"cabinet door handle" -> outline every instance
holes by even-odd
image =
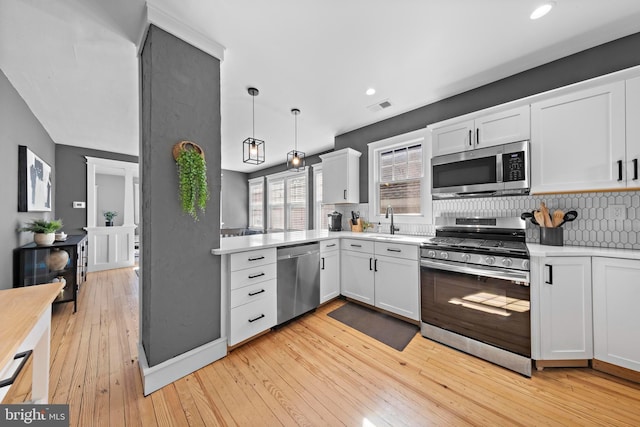
[[[266,258],[263,256],[258,256],[260,257],[248,258],[248,261],[255,261],[260,260]]]
[[[336,246],[336,245],[334,242],[333,244],[329,244],[324,247],[328,247],[327,248]]]
[[[375,259],[374,262],[374,272],[375,272],[379,271],[377,269],[377,261],[379,260]]]
[[[347,190],[345,190],[347,189],[343,190],[343,196],[344,200],[347,200]]]
[[[548,279],[544,282],[547,284],[553,285],[553,276],[552,278],[553,272],[553,266],[548,264],[545,264],[546,267],[548,267]]]
[[[622,181],[622,162],[623,164],[622,160],[618,160],[617,162],[618,166],[618,181]]]
[[[634,175],[633,180],[638,180],[638,159],[636,158],[632,160],[634,169]]]
[[[252,319],[248,319],[249,323],[252,323],[265,317],[265,315],[263,314],[260,315]]]
[[[469,133],[469,146],[472,146],[472,131],[470,128]]]
[[[363,246],[359,244],[351,244],[349,245],[353,247],[357,247],[361,248]]]
[[[372,258],[370,258],[369,266],[370,272],[373,268],[372,267]]]
[[[248,278],[251,279],[263,276],[266,274],[263,272],[258,274],[253,275],[249,275]]]
[[[262,288],[261,290],[253,292],[249,292],[248,295],[250,296],[254,296],[265,292],[264,288],[263,290]]]
[[[479,128],[477,128],[476,131],[476,145],[479,145],[480,143],[479,132]]]
[[[325,258],[323,257],[321,258],[322,262],[321,270],[324,270],[325,268]]]
[[[401,251],[400,249],[388,248],[387,247],[387,251],[391,252],[395,252],[400,253]]]

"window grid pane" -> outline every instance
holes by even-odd
[[[378,208],[381,215],[385,214],[387,206],[392,205],[395,214],[421,214],[421,180],[423,176],[422,145],[418,144],[381,152],[379,156],[378,197],[379,204]]]
[[[250,195],[249,200],[249,227],[262,229],[264,226],[263,221],[264,213],[263,209],[264,191],[264,187],[262,182],[253,182],[255,183],[250,183],[249,188]]]

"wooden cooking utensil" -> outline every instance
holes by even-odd
[[[540,206],[540,213],[541,211],[544,219],[544,223],[545,227],[553,227],[553,226],[550,215],[545,203],[541,201]],[[536,219],[538,219],[537,216]]]
[[[534,211],[534,216],[536,220],[540,227],[546,227],[545,219],[544,215],[541,211],[537,210],[538,211]]]
[[[552,223],[553,227],[557,227],[563,222],[565,213],[561,210],[558,209],[553,212],[552,221]]]

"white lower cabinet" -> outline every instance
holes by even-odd
[[[339,239],[320,241],[320,253],[321,257],[320,274],[320,304],[324,303],[340,295],[340,250]]]
[[[533,357],[537,360],[587,360],[593,358],[592,317],[591,313],[592,297],[591,257],[546,257],[536,258],[533,264],[536,271],[532,271],[533,279],[537,281],[539,294],[539,349],[533,349]]]
[[[594,332],[594,359],[636,371],[640,371],[640,311],[638,303],[640,299],[640,261],[600,257],[593,257],[593,310]]]
[[[419,320],[419,250],[417,246],[402,244],[395,244],[384,242],[373,242],[344,238],[341,251],[341,286],[343,295],[348,297],[402,316],[414,320]]]
[[[277,287],[276,248],[270,248],[233,254],[232,253],[229,264],[230,274],[230,304],[228,344],[233,346],[276,325],[277,319]]]

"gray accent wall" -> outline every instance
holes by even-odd
[[[33,240],[33,234],[29,232],[20,232],[16,230],[30,220],[43,218],[50,219],[55,217],[55,211],[57,180],[57,168],[55,156],[55,144],[47,132],[35,116],[4,73],[0,69],[0,145],[2,149],[4,162],[0,170],[0,176],[2,200],[0,207],[0,289],[11,288],[13,283],[12,260],[13,249]],[[50,212],[18,212],[18,145],[24,145],[52,167],[52,193],[54,210]]]
[[[63,230],[68,234],[85,234],[83,227],[87,227],[87,208],[73,208],[72,201],[83,201],[87,204],[87,172],[85,156],[137,163],[139,157],[129,155],[60,144],[56,144],[55,148],[56,170],[57,191],[55,208],[58,216],[63,219],[64,226]],[[122,212],[120,212],[120,220],[122,220]]]
[[[222,176],[221,199],[221,219],[224,228],[246,228],[248,225],[248,174],[230,170],[222,170]]]
[[[427,125],[447,119],[529,96],[631,67],[640,65],[640,33],[631,35],[563,58],[503,79],[445,99],[350,132],[335,137],[335,150],[349,147],[361,152],[360,163],[360,203],[368,203],[368,149],[367,144],[426,127]]]
[[[141,183],[142,187],[141,268],[142,294],[140,335],[149,366],[153,366],[219,338],[221,334],[221,279],[220,258],[211,254],[211,249],[219,247],[220,231],[221,153],[220,114],[220,61],[151,24],[141,54]],[[206,213],[197,222],[182,212],[178,197],[178,185],[175,162],[172,156],[172,146],[182,140],[190,140],[200,145],[205,152],[211,198],[208,203]]]

